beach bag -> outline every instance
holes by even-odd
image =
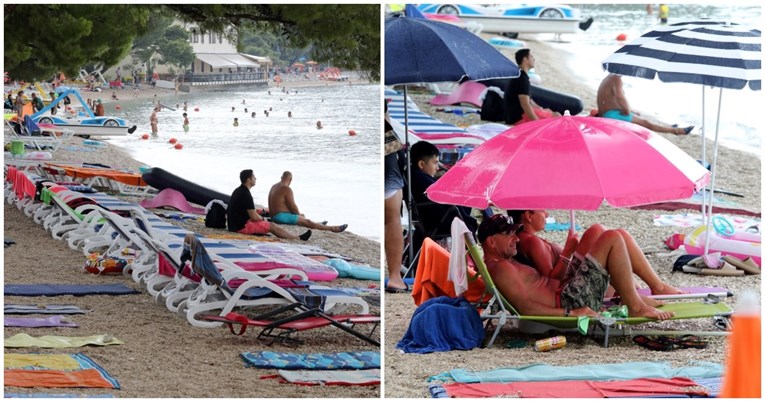
[[[480,115],[481,120],[495,122],[505,122],[506,116],[505,103],[503,97],[494,91],[486,91],[486,94],[482,104]]]
[[[227,209],[227,205],[223,201],[219,200],[211,200],[205,207],[206,214],[205,221],[205,226],[211,228],[226,229],[227,218],[226,213]]]
[[[84,267],[86,271],[97,275],[104,274],[123,274],[123,272],[132,262],[134,257],[128,253],[122,252],[124,258],[119,257],[105,256],[98,253],[93,253],[88,256]]]
[[[389,155],[402,149],[402,144],[398,137],[393,130],[388,130],[385,134],[385,156]]]

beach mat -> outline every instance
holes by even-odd
[[[364,369],[373,369],[380,368],[380,356],[379,352],[366,351],[360,352],[323,353],[305,354],[286,353],[267,351],[259,352],[245,352],[240,354],[245,363],[245,367],[268,368],[272,368],[290,370],[340,370],[351,369],[355,370]]]
[[[44,317],[4,317],[4,327],[25,327],[29,328],[50,327],[78,327],[78,324],[71,322],[68,318],[61,315],[54,315],[56,316]]]
[[[10,285],[6,284],[4,287],[4,292],[6,296],[54,296],[71,295],[75,296],[96,295],[121,295],[138,294],[139,292],[122,284],[102,284],[92,285],[70,284],[38,284]]]
[[[485,398],[514,396],[524,398],[613,398],[656,396],[709,396],[708,391],[699,389],[698,384],[691,379],[678,377],[669,379],[657,378],[641,378],[630,380],[598,381],[581,380],[571,381],[545,381],[502,383],[475,383],[471,384],[459,383],[444,384],[443,387],[449,397],[456,398]]]
[[[703,223],[701,214],[693,213],[681,213],[677,214],[664,214],[654,215],[653,222],[654,226],[697,227],[701,226]],[[734,229],[739,229],[745,231],[750,228],[755,227],[759,227],[760,221],[759,219],[755,219],[725,215],[720,215],[731,223]]]
[[[120,389],[119,383],[102,368],[82,353],[74,354],[6,354],[4,356],[4,386],[31,387],[64,388],[107,388]]]
[[[9,314],[85,314],[85,311],[74,305],[42,305],[20,304],[4,304],[4,314],[8,315]]]
[[[313,370],[309,371],[303,370],[278,370],[278,375],[261,376],[261,379],[274,378],[280,378],[280,382],[311,386],[318,385],[360,386],[372,386],[380,384],[380,369],[371,369],[367,370],[344,370],[340,371],[334,370],[330,371],[324,370]]]
[[[93,395],[75,394],[59,394],[37,393],[21,394],[23,393],[4,393],[4,398],[114,398],[114,396],[110,394]]]
[[[25,333],[18,333],[4,340],[4,348],[24,348],[28,347],[51,348],[67,348],[87,346],[97,346],[118,345],[123,344],[123,342],[109,335],[97,335],[82,337],[70,337],[50,335],[35,337]]]

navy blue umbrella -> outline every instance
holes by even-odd
[[[447,23],[417,18],[395,17],[385,20],[385,85],[433,82],[460,82],[466,80],[483,80],[497,78],[514,78],[520,75],[519,67],[497,50],[479,37],[464,29]]]
[[[413,4],[406,4],[405,9],[405,16],[411,18],[413,18],[426,19],[426,18],[422,12]]]

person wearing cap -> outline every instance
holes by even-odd
[[[477,231],[477,236],[484,252],[484,260],[491,276],[498,289],[522,315],[553,316],[596,316],[602,305],[609,281],[621,296],[628,309],[629,317],[647,317],[661,320],[671,318],[675,313],[661,311],[645,303],[636,291],[632,277],[633,271],[627,248],[620,234],[612,230],[605,231],[582,261],[577,265],[572,265],[563,280],[543,276],[533,267],[519,262],[513,258],[517,255],[518,233],[524,230],[524,224],[514,223],[512,218],[504,215],[495,215],[481,222]]]
[[[101,99],[99,97],[96,102],[94,114],[96,115],[94,116],[104,116],[105,114],[104,107]]]
[[[524,225],[524,230],[519,233],[519,241],[517,249],[516,259],[537,269],[542,276],[563,280],[569,264],[578,265],[584,260],[584,256],[594,247],[600,236],[606,229],[603,225],[593,224],[584,232],[580,241],[575,232],[570,232],[564,247],[539,237],[538,233],[545,229],[546,220],[549,215],[546,210],[507,210],[508,214],[514,221]],[[624,229],[614,229],[622,238],[626,246],[633,268],[634,273],[648,285],[653,295],[666,294],[678,294],[685,293],[661,280],[655,272],[634,238]],[[650,304],[655,303],[653,299],[647,297],[643,300]],[[613,295],[613,288],[609,287],[608,297]]]

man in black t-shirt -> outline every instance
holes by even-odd
[[[290,233],[267,221],[256,212],[254,202],[250,190],[255,185],[256,179],[252,170],[248,169],[240,172],[240,181],[242,184],[233,191],[227,209],[227,226],[229,231],[250,235],[255,234],[262,235],[271,233],[281,238],[296,240],[308,240],[311,235],[311,230],[309,230],[299,236]]]
[[[540,119],[560,116],[560,114],[549,109],[543,109],[532,100],[531,88],[528,71],[533,68],[536,60],[529,49],[520,49],[515,54],[515,59],[517,64],[521,69],[519,77],[511,80],[505,90],[505,97],[504,97],[507,113],[506,124],[519,124]]]

